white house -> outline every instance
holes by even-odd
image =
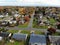
[[[0,18],[3,18],[5,16],[1,15],[0,14]]]

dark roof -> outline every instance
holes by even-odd
[[[60,43],[60,39],[59,38],[56,42],[55,40],[55,43]]]
[[[12,38],[16,40],[25,40],[26,38],[26,34],[14,33],[16,34],[13,34]]]
[[[30,35],[30,39],[29,43],[46,43],[46,39],[44,35],[40,35],[32,34]]]
[[[57,44],[60,40],[60,36],[49,36],[49,38],[50,42],[54,42],[55,43],[56,42]]]
[[[4,37],[8,37],[10,33],[6,32],[2,32],[1,34],[0,32],[0,36]]]

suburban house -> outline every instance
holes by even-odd
[[[1,24],[1,26],[7,26],[8,22],[9,21],[2,21]]]
[[[0,32],[0,36],[3,37],[9,37],[13,34],[6,32]]]
[[[10,21],[9,22],[9,26],[16,26],[16,23],[18,23],[14,20]]]
[[[30,37],[29,45],[46,45],[46,37],[43,35],[31,34]]]
[[[49,38],[51,45],[60,45],[60,36],[49,36]]]
[[[13,34],[12,39],[19,41],[26,41],[27,37],[27,34],[18,33],[14,33],[16,34]]]
[[[4,16],[2,15],[0,15],[0,18],[4,18]]]

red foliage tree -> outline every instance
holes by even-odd
[[[56,31],[56,29],[52,27],[48,28],[47,31],[49,31],[51,33],[55,33]]]

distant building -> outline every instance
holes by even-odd
[[[14,35],[13,33],[12,39],[19,41],[26,41],[27,37],[27,34],[15,33]]]
[[[46,37],[43,35],[41,35],[31,34],[30,37],[29,45],[46,45]]]

